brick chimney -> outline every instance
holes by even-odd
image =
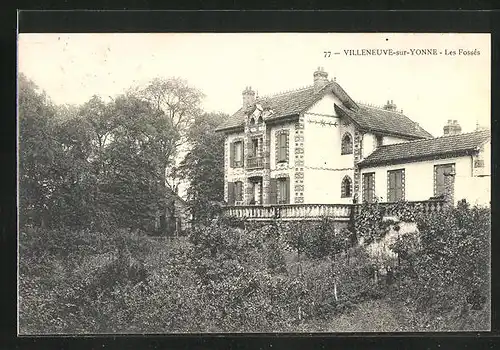
[[[443,127],[443,135],[453,135],[460,134],[462,130],[461,131],[461,126],[459,125],[457,120],[448,120],[447,124]]]
[[[393,100],[387,100],[386,106],[385,104],[383,108],[386,110],[395,111],[397,110],[397,108],[396,104],[393,103]]]
[[[243,109],[245,110],[254,105],[255,103],[255,92],[250,88],[252,87],[248,86],[243,90],[242,95],[242,99],[243,103],[242,104]]]
[[[324,71],[324,67],[318,67],[318,68],[314,73],[313,75],[314,79],[314,90],[316,93],[318,92],[325,86],[329,83],[328,78],[328,73]]]

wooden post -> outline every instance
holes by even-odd
[[[298,241],[298,246],[297,250],[298,254],[298,270],[297,272],[300,277],[302,275],[301,260],[300,252],[301,254],[301,247],[303,235],[303,230],[302,232],[303,226],[302,222],[299,226],[300,231]]]
[[[335,301],[338,301],[337,288],[337,281],[335,276],[334,283],[334,293]]]

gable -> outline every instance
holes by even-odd
[[[336,104],[342,103],[339,98],[332,93],[329,93],[324,95],[321,99],[317,101],[304,112],[308,113],[329,116],[338,116],[333,106]]]

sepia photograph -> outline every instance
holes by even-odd
[[[18,335],[41,335],[268,333],[450,332],[491,331],[491,35],[477,33],[22,33],[18,35],[17,87],[18,199]]]

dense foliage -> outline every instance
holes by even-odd
[[[216,128],[228,115],[212,113],[210,114],[204,114],[197,118],[193,127],[189,130],[188,138],[191,145],[190,150],[184,158],[179,168],[179,172],[183,177],[189,181],[189,187],[187,191],[187,198],[191,213],[194,222],[207,224],[219,214],[222,203],[224,199],[224,133],[216,133]]]
[[[420,322],[425,329],[438,330],[444,324],[454,330],[469,329],[489,329],[490,275],[490,212],[489,208],[471,207],[463,200],[455,209],[441,213],[421,217],[418,221],[419,234],[417,241],[413,234],[404,238],[395,249],[402,253],[400,273],[402,277],[399,295],[406,305],[422,315]],[[420,249],[414,248],[418,244]]]
[[[184,128],[193,124],[200,114],[199,105],[202,94],[178,80],[156,80],[142,90],[127,93],[107,102],[95,96],[79,107],[57,107],[29,80],[21,74],[19,82],[20,160],[20,194],[21,224],[41,226],[48,228],[65,227],[102,229],[106,226],[143,230],[165,234],[171,232],[169,212],[173,217],[177,194],[172,182],[170,169],[176,168],[176,160],[185,135]]]
[[[380,203],[376,201],[373,203],[363,203],[353,216],[354,226],[354,233],[356,240],[360,240],[367,244],[380,240],[386,233],[388,226],[391,222],[388,220],[383,220],[384,217],[395,217],[399,220],[406,222],[416,222],[420,217],[422,212],[422,208],[420,204],[414,205],[405,201],[401,201],[393,203]]]
[[[380,313],[392,315],[385,323],[383,331],[406,330],[483,330],[489,328],[489,209],[462,206],[443,214],[447,224],[443,224],[443,216],[429,216],[419,221],[420,235],[404,234],[392,248],[401,254],[401,260],[391,280],[387,277],[374,279],[375,266],[362,245],[349,246],[340,252],[334,249],[326,256],[312,248],[305,249],[301,259],[297,259],[297,250],[288,243],[292,226],[284,227],[278,223],[240,228],[215,221],[210,225],[193,228],[187,237],[173,240],[161,237],[155,238],[123,231],[108,232],[34,229],[20,232],[20,323],[22,332],[35,333],[70,332],[251,332],[340,330],[335,326],[338,318],[342,319],[367,303],[379,300]],[[360,329],[366,330],[362,319],[357,319]]]
[[[177,79],[156,79],[146,86],[106,102],[96,96],[81,106],[56,106],[28,79],[21,75],[19,83],[20,171],[19,294],[19,329],[22,334],[75,333],[263,332],[367,330],[389,331],[406,330],[489,330],[490,210],[461,204],[456,208],[422,217],[418,208],[402,202],[387,206],[365,203],[355,215],[353,228],[326,218],[318,222],[289,222],[253,223],[218,216],[223,190],[223,139],[213,130],[225,115],[202,113],[198,105],[203,94]],[[369,246],[385,239],[389,230],[397,230],[395,223],[382,219],[386,215],[393,215],[404,221],[417,221],[419,232],[402,233],[389,247],[399,258],[394,270],[381,272],[380,263],[370,256]],[[164,234],[169,231],[167,213],[171,213],[176,194],[175,176],[189,180],[188,203],[195,221],[182,238]],[[178,168],[179,149],[188,142],[191,148]],[[368,329],[367,316],[380,323],[376,328]]]

